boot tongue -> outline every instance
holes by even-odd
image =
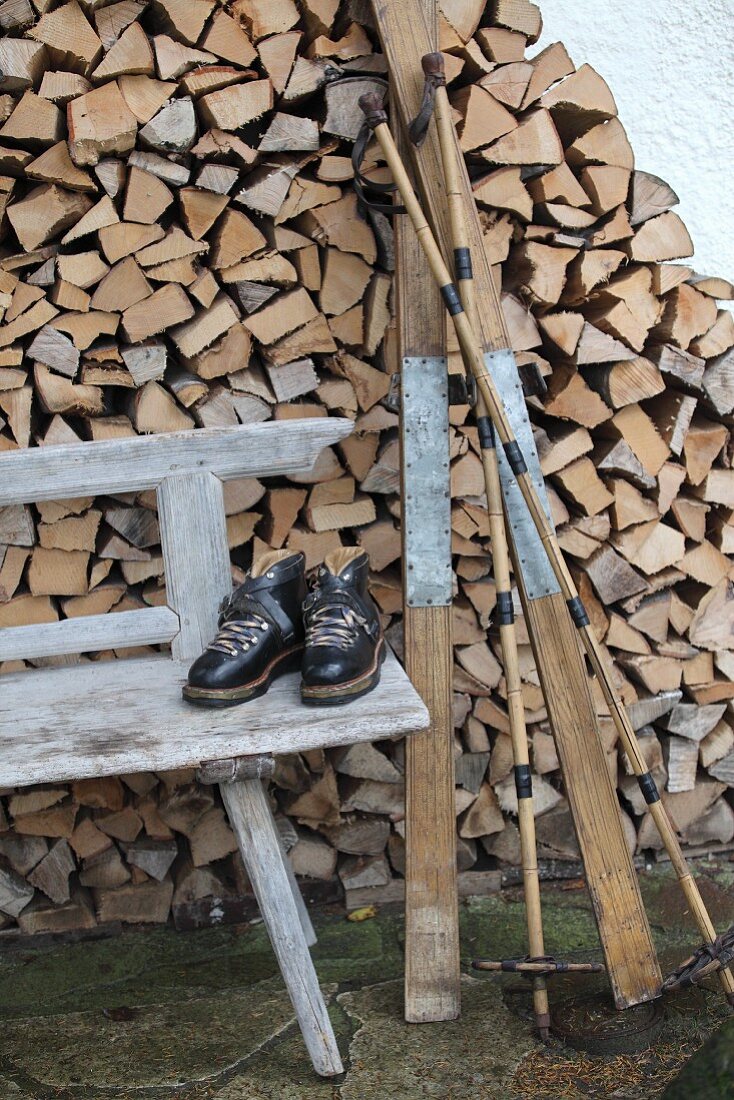
[[[343,588],[358,583],[366,561],[365,552],[358,548],[342,548],[327,555],[319,572],[319,584],[325,588]]]
[[[303,552],[275,551],[270,554],[262,556],[250,571],[240,588],[247,593],[260,593],[264,590],[273,588],[297,578],[303,567]]]

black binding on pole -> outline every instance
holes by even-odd
[[[511,592],[497,592],[496,598],[495,620],[498,626],[512,625],[515,620],[514,609]]]
[[[491,420],[488,416],[479,416],[477,419],[477,424],[480,448],[484,451],[495,449],[495,436],[494,427]]]
[[[454,248],[454,259],[455,277],[457,281],[469,281],[473,279],[473,269],[470,249],[466,247]]]
[[[516,440],[512,440],[503,444],[503,448],[509,465],[513,473],[517,476],[521,476],[527,472],[527,467],[519,444]]]
[[[575,626],[580,629],[586,626],[590,625],[590,619],[580,596],[567,600],[568,609]]]
[[[454,316],[463,312],[463,307],[460,300],[455,284],[449,283],[440,288],[440,292],[450,316]]]
[[[513,766],[515,784],[518,800],[526,799],[532,797],[532,782],[531,773],[529,765],[523,764]]]
[[[660,801],[660,795],[655,780],[649,771],[638,776],[637,778],[640,790],[647,804],[650,805]]]

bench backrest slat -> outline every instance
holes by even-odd
[[[166,476],[208,471],[223,480],[239,477],[274,476],[308,470],[324,447],[348,435],[354,425],[348,419],[318,417],[224,428],[205,429],[10,451],[0,454],[0,507],[12,504],[134,491],[156,488]]]

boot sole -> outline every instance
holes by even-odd
[[[223,708],[237,705],[260,697],[266,693],[274,680],[287,672],[297,670],[300,666],[304,646],[298,646],[281,654],[270,662],[259,678],[246,684],[231,688],[212,689],[196,687],[187,684],[182,687],[182,695],[189,703],[208,708]]]
[[[301,696],[303,704],[311,706],[331,706],[342,705],[353,701],[369,693],[379,684],[381,675],[381,666],[386,656],[385,640],[381,637],[371,668],[365,673],[351,681],[336,685],[310,687],[301,683]]]

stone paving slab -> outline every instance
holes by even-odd
[[[527,1023],[505,1007],[500,984],[462,976],[462,1018],[456,1021],[418,1025],[406,1024],[402,1018],[403,985],[399,980],[340,995],[337,1000],[359,1024],[349,1048],[350,1068],[340,1089],[340,1100],[384,1100],[389,1096],[405,1100],[490,1100],[505,1100],[510,1082],[519,1063],[528,1053],[542,1048],[540,1042],[528,1034]]]
[[[44,1087],[56,1088],[139,1088],[143,1086],[172,1087],[216,1078],[242,1060],[243,1051],[253,1053],[293,1024],[292,1007],[284,988],[266,983],[221,996],[194,996],[182,1002],[113,1009],[106,1015],[96,1012],[63,1013],[61,1027],[59,1017],[46,1015],[3,1021],[3,1047],[14,1051],[13,1064]]]
[[[653,1100],[683,1068],[679,1083],[671,1083],[664,1100],[733,1100],[734,1027],[716,990],[678,996],[667,1003],[664,1026],[655,1048],[616,1061],[574,1052],[557,1042],[543,1049],[533,1036],[527,988],[510,976],[464,975],[462,1020],[443,1024],[405,1025],[402,1016],[403,921],[399,908],[381,910],[373,920],[351,924],[336,907],[313,914],[319,938],[314,957],[347,1071],[341,1079],[326,1082],[313,1074],[262,923],[183,934],[168,928],[128,931],[83,942],[17,941],[0,936],[0,1100],[439,1100],[559,1100]],[[524,911],[519,891],[506,891],[497,897],[469,900],[460,905],[464,970],[473,956],[509,957],[523,953]],[[585,890],[566,884],[544,887],[544,911],[548,948],[565,958],[599,959],[598,937]],[[669,868],[661,867],[641,880],[664,971],[681,961],[697,941]],[[720,928],[732,921],[733,866],[705,867],[699,877]],[[558,1004],[575,989],[570,978],[555,981],[551,1000]],[[605,989],[604,977],[585,978],[583,990]]]

